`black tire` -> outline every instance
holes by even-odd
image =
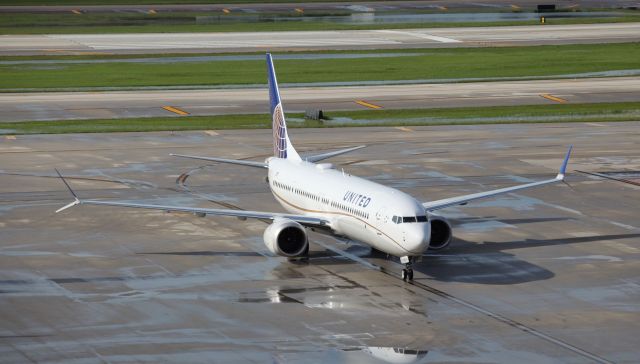
[[[408,271],[408,281],[413,281],[413,275],[414,277],[413,271],[412,269]]]

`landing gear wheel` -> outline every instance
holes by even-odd
[[[402,270],[402,272],[401,276],[403,281],[413,281],[413,270],[410,268],[406,268]]]
[[[405,262],[405,267],[402,271],[402,275],[401,276],[403,281],[413,281],[413,272],[412,265],[413,261],[412,257],[408,257],[408,258]]]

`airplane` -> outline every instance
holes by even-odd
[[[303,157],[296,150],[290,140],[271,54],[267,53],[266,58],[273,138],[273,154],[263,162],[177,154],[170,155],[178,157],[245,166],[267,170],[267,183],[275,199],[288,213],[188,207],[86,199],[79,198],[59,171],[55,170],[75,200],[57,210],[59,212],[80,204],[190,212],[200,216],[212,215],[266,220],[271,222],[264,232],[263,238],[267,248],[274,254],[292,259],[308,257],[309,242],[307,229],[354,241],[362,242],[377,250],[399,258],[404,267],[401,276],[404,281],[413,281],[413,263],[421,258],[427,250],[438,250],[446,248],[452,240],[452,226],[445,218],[434,213],[438,210],[507,193],[564,181],[572,146],[569,147],[557,175],[550,179],[477,193],[426,202],[421,202],[402,191],[339,171],[330,163],[317,163],[326,159],[361,149],[364,145]]]

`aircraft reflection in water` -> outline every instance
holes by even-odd
[[[383,361],[396,364],[408,364],[417,362],[428,354],[428,351],[422,350],[416,350],[399,348],[385,347],[367,347],[362,349],[374,357]]]
[[[291,258],[308,256],[309,246],[307,229],[363,242],[380,251],[399,257],[405,267],[402,271],[402,279],[413,280],[412,263],[428,249],[437,250],[449,245],[452,235],[451,226],[446,219],[435,214],[437,210],[456,205],[464,205],[471,201],[520,190],[563,181],[571,149],[567,152],[557,177],[541,181],[489,191],[428,202],[420,202],[402,191],[338,171],[330,164],[317,162],[362,148],[360,146],[302,158],[297,152],[290,141],[271,55],[266,54],[272,123],[274,155],[263,162],[183,155],[174,156],[267,169],[269,186],[274,197],[290,213],[214,209],[83,199],[79,198],[60,175],[74,197],[74,201],[61,208],[57,212],[79,204],[86,204],[190,212],[199,216],[210,215],[233,216],[242,219],[252,218],[272,221],[262,236],[267,247],[274,254]]]
[[[342,353],[338,352],[334,352],[334,356],[320,357],[319,362],[330,362],[356,364],[380,363],[405,364],[424,362],[423,358],[430,352],[426,350],[418,350],[406,348],[392,347],[360,346],[341,348]],[[314,362],[313,357],[309,362]],[[372,361],[372,358],[377,359]]]

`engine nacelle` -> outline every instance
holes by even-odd
[[[450,243],[452,239],[452,229],[450,224],[444,217],[435,215],[430,215],[429,219],[430,223],[431,232],[429,246],[429,250],[439,250],[447,247]]]
[[[263,235],[264,242],[269,250],[273,253],[281,256],[290,257],[296,257],[304,255],[308,252],[308,238],[305,228],[297,222],[287,219],[275,219],[273,223],[267,227]]]

